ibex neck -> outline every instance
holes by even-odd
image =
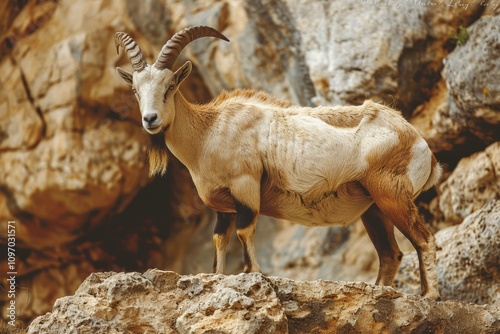
[[[207,132],[209,124],[206,119],[209,115],[203,111],[203,107],[189,103],[180,92],[177,92],[174,98],[175,104],[175,116],[172,123],[166,131],[166,142],[167,146],[173,155],[181,161],[188,169],[192,169],[196,167],[201,149],[201,145]]]

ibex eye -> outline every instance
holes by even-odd
[[[140,99],[140,97],[136,89],[134,88],[132,88],[133,93],[136,95],[137,99]]]
[[[165,92],[163,98],[163,103],[167,102],[166,101],[167,96],[168,92],[173,90],[175,87],[174,85],[170,85]]]

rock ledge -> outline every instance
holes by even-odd
[[[289,279],[264,276],[256,273],[225,276],[209,274],[200,274],[193,276],[182,276],[174,272],[151,269],[144,273],[117,273],[111,272],[91,274],[81,285],[74,295],[58,299],[55,303],[52,312],[36,318],[28,329],[28,333],[234,333],[362,333],[370,332],[410,333],[496,333],[500,332],[500,308],[490,305],[477,305],[454,301],[437,302],[417,296],[404,294],[388,287],[379,287],[364,283],[325,281],[296,281]]]

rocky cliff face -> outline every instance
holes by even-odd
[[[146,153],[148,138],[140,127],[138,108],[134,96],[114,71],[115,66],[129,67],[127,58],[116,54],[112,38],[116,31],[128,31],[140,45],[150,63],[163,44],[174,32],[191,25],[211,25],[232,39],[230,44],[204,39],[190,45],[178,61],[191,60],[196,67],[182,90],[190,101],[205,102],[222,90],[240,87],[259,89],[301,105],[356,104],[371,97],[401,109],[428,142],[447,170],[440,185],[417,200],[426,220],[442,241],[439,257],[442,298],[499,305],[498,240],[500,186],[499,135],[500,114],[499,7],[495,1],[448,1],[446,5],[414,2],[385,3],[373,1],[209,0],[138,1],[132,0],[59,1],[41,0],[0,3],[0,164],[0,245],[6,246],[7,221],[16,221],[17,300],[19,325],[49,311],[57,298],[73,294],[86,277],[96,271],[144,271],[155,266],[187,274],[211,271],[211,234],[213,215],[202,206],[186,170],[173,159],[166,178],[148,179]],[[347,228],[335,227],[312,229],[262,217],[257,230],[257,246],[263,273],[296,279],[322,279],[374,281],[378,264],[376,253],[359,221]],[[297,320],[304,311],[299,305],[292,319],[288,312],[300,303],[276,293],[267,316],[277,331],[305,332]],[[399,234],[401,249],[408,252],[398,276],[399,290],[414,293],[418,284],[412,246]],[[228,271],[235,274],[243,268],[239,243],[230,243]],[[319,295],[309,302],[319,315],[330,312]],[[71,317],[57,303],[50,323]],[[271,282],[253,275],[246,284],[255,279],[266,283],[269,291],[279,291],[279,278]],[[194,316],[185,316],[177,328],[194,331]],[[259,301],[237,301],[253,320],[261,316],[248,311]],[[78,302],[89,280],[68,303]],[[0,297],[5,318],[8,299],[3,293]],[[201,280],[224,281],[221,277],[202,276]],[[362,296],[354,296],[350,307],[361,301]],[[2,254],[0,267],[6,268],[7,260]],[[432,305],[439,310],[453,304]],[[303,285],[287,281],[295,289]]]

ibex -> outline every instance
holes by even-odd
[[[151,135],[152,143],[149,153],[150,175],[166,173],[168,160],[167,149],[179,159],[189,170],[200,197],[209,208],[218,211],[213,238],[215,246],[214,273],[224,273],[226,249],[230,236],[235,229],[244,251],[245,272],[259,272],[253,239],[258,215],[261,214],[310,226],[346,225],[360,217],[378,253],[380,265],[376,285],[391,285],[403,256],[394,238],[394,225],[409,239],[418,253],[422,295],[435,299],[439,298],[436,264],[436,249],[434,237],[425,226],[414,203],[415,197],[436,183],[441,173],[441,168],[424,139],[398,112],[386,106],[370,101],[365,102],[360,106],[336,106],[302,107],[250,90],[236,90],[224,93],[205,105],[190,104],[179,91],[179,86],[190,73],[192,66],[189,60],[174,73],[173,68],[175,60],[186,45],[199,38],[209,36],[229,41],[221,32],[209,27],[198,26],[185,29],[175,34],[163,47],[153,66],[147,64],[139,47],[130,36],[122,32],[116,33],[115,44],[124,48],[134,70],[131,74],[117,67],[117,73],[132,87],[139,104],[144,129]]]

